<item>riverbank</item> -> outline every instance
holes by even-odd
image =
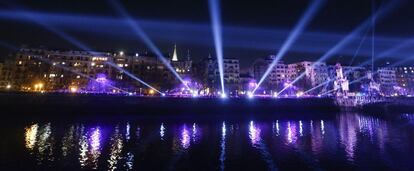
[[[280,114],[287,115],[302,115],[309,116],[324,115],[327,113],[335,113],[349,109],[349,112],[380,113],[410,113],[414,112],[414,103],[413,99],[396,100],[388,102],[368,104],[358,108],[342,108],[336,104],[334,99],[330,98],[289,98],[271,99],[257,98],[253,99],[239,98],[229,98],[225,99],[209,98],[189,98],[155,97],[124,96],[104,95],[72,94],[63,94],[47,93],[43,94],[23,93],[0,93],[0,108],[4,111],[14,114],[40,114],[44,115],[61,114],[69,114],[72,116],[89,114],[110,115],[124,114],[142,116],[164,115],[165,116],[177,115],[224,116],[234,116],[259,114],[272,115]]]
[[[258,99],[230,98],[226,99],[208,98],[183,98],[161,97],[118,96],[104,95],[61,94],[38,94],[16,93],[2,93],[0,96],[0,105],[1,109],[16,113],[26,112],[35,113],[69,113],[72,115],[90,113],[112,114],[116,113],[123,114],[147,115],[194,114],[223,114],[230,115],[244,113],[242,114],[264,113],[268,114],[285,113],[327,113],[338,112],[339,108],[335,105],[334,100],[327,98],[282,99]]]

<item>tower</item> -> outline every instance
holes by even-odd
[[[177,50],[176,49],[176,45],[175,43],[174,48],[173,54],[172,61],[176,61],[174,62],[178,61]]]

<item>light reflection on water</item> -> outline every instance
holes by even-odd
[[[47,123],[41,127],[38,135],[37,148],[38,146],[37,157],[38,155],[37,160],[39,164],[41,164],[46,161],[54,161],[54,157],[53,152],[54,152],[53,147],[54,143],[54,139],[52,136],[51,123]]]
[[[196,160],[197,156],[188,157],[193,150],[202,151],[206,154],[217,154],[211,156],[211,163],[217,162],[216,169],[223,170],[231,167],[231,161],[237,160],[234,150],[241,149],[233,143],[247,140],[253,150],[258,152],[256,157],[263,161],[269,170],[277,170],[284,167],[280,162],[286,160],[282,154],[296,154],[303,163],[320,167],[322,159],[328,159],[354,167],[361,163],[364,153],[380,155],[377,160],[390,158],[390,150],[398,149],[399,155],[405,156],[404,148],[411,147],[414,143],[409,135],[413,134],[412,129],[407,129],[395,123],[374,117],[354,114],[341,114],[332,119],[296,120],[250,121],[210,123],[198,122],[190,122],[186,124],[170,122],[159,122],[155,124],[142,122],[137,123],[133,122],[119,123],[112,125],[98,125],[90,126],[83,123],[77,123],[65,126],[61,130],[54,127],[63,127],[52,123],[34,123],[24,127],[24,147],[30,155],[30,159],[41,165],[75,157],[79,163],[68,163],[84,169],[117,170],[130,170],[147,165],[151,165],[151,162],[143,162],[136,164],[139,159],[147,159],[143,156],[153,153],[170,159],[174,162],[160,163],[166,165],[170,164],[172,168],[180,164],[179,160]],[[144,147],[152,147],[147,149],[156,151],[142,153],[138,153],[137,149],[143,147],[137,142],[142,140],[149,143]],[[406,115],[402,115],[401,119],[406,121],[410,118]],[[244,139],[237,134],[245,134],[248,139]],[[274,140],[280,144],[268,140],[269,135]],[[158,141],[150,138],[155,136]],[[395,167],[399,164],[391,164]],[[237,135],[233,133],[236,129]],[[391,162],[398,162],[396,159]]]
[[[111,137],[110,142],[110,152],[108,162],[109,165],[108,166],[109,170],[116,170],[118,166],[117,167],[119,160],[123,159],[122,158],[121,153],[122,153],[122,149],[124,144],[121,133],[120,134],[119,126],[116,126],[115,129],[114,133]]]
[[[184,124],[181,130],[181,137],[180,139],[182,148],[187,149],[190,147],[190,134],[186,125]]]
[[[165,130],[164,124],[162,123],[161,122],[160,130],[160,134],[161,140],[164,140]]]
[[[224,170],[225,168],[225,160],[226,156],[225,158],[226,152],[226,131],[227,131],[225,122],[222,123],[221,133],[220,150],[220,159],[219,157],[220,163],[220,170]]]
[[[38,124],[34,124],[26,128],[25,129],[25,145],[27,149],[32,150],[33,150],[34,147],[36,142],[38,127]]]

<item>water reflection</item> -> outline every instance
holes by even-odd
[[[296,142],[297,138],[297,132],[295,123],[293,122],[288,121],[287,123],[287,127],[286,132],[287,130],[286,137],[286,142],[289,144],[294,144]]]
[[[195,123],[193,123],[192,130],[192,139],[193,143],[197,143],[199,141],[200,137],[200,131],[198,131],[199,128],[197,124]]]
[[[273,134],[276,134],[274,135],[279,136],[280,132],[279,122],[277,119],[275,123],[274,121],[272,124],[272,130]]]
[[[190,134],[186,125],[184,124],[182,127],[181,131],[181,135],[180,140],[182,148],[187,149],[189,148],[190,144]]]
[[[98,127],[93,129],[91,135],[89,139],[90,145],[91,148],[89,153],[91,156],[90,161],[91,159],[92,169],[97,169],[98,165],[98,159],[101,154],[101,135],[100,128]]]
[[[170,164],[168,168],[176,169],[188,162],[192,162],[187,168],[193,167],[197,162],[216,163],[213,169],[233,168],[235,163],[245,166],[244,162],[239,162],[240,156],[249,153],[249,158],[266,164],[269,170],[276,170],[280,166],[283,170],[283,164],[297,162],[312,168],[329,165],[327,161],[336,163],[340,165],[359,169],[359,165],[371,164],[367,166],[384,163],[394,167],[405,164],[414,163],[414,161],[409,159],[401,160],[406,156],[411,155],[414,142],[412,138],[412,125],[406,123],[410,116],[402,115],[399,122],[389,121],[371,116],[361,115],[350,113],[344,113],[330,119],[273,120],[272,122],[242,121],[229,124],[229,121],[223,122],[189,122],[185,124],[181,123],[147,123],[143,121],[138,123],[128,122],[121,125],[89,125],[85,123],[77,123],[65,125],[50,123],[35,123],[18,128],[24,135],[24,139],[19,140],[24,144],[20,145],[33,161],[39,165],[47,167],[64,163],[72,168],[81,167],[77,169],[122,170],[131,170],[142,167],[150,171],[154,164]],[[214,157],[204,157],[202,153],[211,154],[214,150]],[[248,142],[248,146],[241,145],[240,141]],[[158,133],[162,141],[159,141]],[[268,143],[269,138],[273,141]]]
[[[97,169],[98,167],[98,160],[101,154],[101,131],[99,127],[92,128],[88,131],[82,124],[80,128],[79,149],[79,161],[81,168],[86,168],[88,167],[93,169]]]
[[[85,167],[87,164],[88,156],[87,158],[88,145],[87,141],[87,137],[84,126],[82,125],[80,129],[80,134],[81,136],[79,142],[79,152],[80,150],[79,156],[79,160],[81,168]]]
[[[252,144],[254,145],[258,144],[261,139],[260,136],[261,129],[256,126],[255,125],[253,121],[250,121],[249,128],[249,137],[251,141]]]
[[[164,140],[165,130],[164,124],[162,123],[161,122],[160,131],[160,136],[161,140]]]
[[[252,121],[250,121],[249,126],[249,136],[251,143],[254,148],[258,149],[260,153],[262,158],[266,163],[268,167],[269,170],[277,170],[274,163],[273,158],[268,149],[264,141],[262,140],[261,135],[261,128],[256,124]]]
[[[126,129],[125,138],[126,136],[126,141],[129,141],[130,137],[130,126],[129,122],[127,122]]]
[[[139,125],[138,124],[136,131],[135,135],[136,133],[136,139],[139,140],[141,136],[141,129]]]
[[[53,151],[53,147],[54,139],[51,135],[52,134],[51,127],[51,123],[48,123],[41,127],[41,128],[39,132],[38,142],[38,159],[37,157],[39,164],[40,164],[46,160],[49,161],[54,161]]]
[[[65,133],[65,135],[62,139],[62,156],[65,157],[69,155],[71,151],[75,148],[75,136],[74,138],[75,132],[75,126],[71,125],[73,126],[70,126],[69,131]]]
[[[119,126],[116,126],[115,129],[114,133],[111,137],[110,142],[110,152],[108,161],[109,165],[108,166],[109,170],[116,170],[118,166],[117,166],[119,161],[122,157],[121,158],[122,149],[124,144],[123,143],[122,135],[121,135],[119,130]]]
[[[129,151],[126,155],[126,170],[132,170],[133,168],[134,159],[134,155],[130,152]]]
[[[25,145],[27,149],[31,151],[31,149],[32,151],[35,145],[36,141],[36,140],[38,129],[38,124],[34,124],[29,127],[25,128]]]
[[[359,129],[359,120],[356,116],[348,115],[341,115],[339,118],[339,127],[340,133],[339,131],[341,145],[342,144],[345,148],[346,156],[349,161],[354,161],[355,149],[357,137],[357,132]]]
[[[225,160],[226,156],[225,158],[226,152],[226,125],[224,121],[222,124],[221,133],[220,150],[220,170],[224,170],[225,166]]]
[[[325,127],[324,122],[322,119],[320,122],[321,128],[321,132],[323,136],[325,133]]]

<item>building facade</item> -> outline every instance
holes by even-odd
[[[402,67],[397,67],[393,68],[395,71],[396,76],[396,80],[397,86],[401,88],[401,90],[399,93],[399,94],[404,95],[410,94],[414,94],[414,67],[412,66],[406,66]]]
[[[390,95],[394,94],[394,87],[397,86],[396,72],[393,68],[385,67],[379,67],[377,71],[377,76],[378,82],[380,85],[381,92],[385,95]]]
[[[265,89],[276,90],[281,89],[282,85],[290,79],[288,75],[288,65],[286,65],[281,61],[279,61],[273,68],[265,79],[262,85],[267,88]],[[264,58],[260,58],[256,60],[253,64],[253,75],[255,80],[259,81],[263,76],[269,67],[276,57],[275,55],[271,55],[269,56]]]
[[[288,76],[290,80],[294,80],[298,77],[304,73],[305,73],[303,78],[302,79],[298,81],[299,86],[305,89],[309,89],[324,83],[329,79],[328,67],[327,67],[326,63],[320,62],[301,61],[303,62],[294,63],[288,65]]]
[[[231,93],[237,92],[239,88],[240,76],[240,70],[239,61],[238,59],[230,58],[227,58],[223,59],[223,77],[225,86],[228,90],[227,91]],[[204,76],[205,78],[205,84],[210,87],[217,89],[221,88],[220,87],[220,74],[217,61],[216,59],[209,56],[208,58],[204,60],[205,72]]]

